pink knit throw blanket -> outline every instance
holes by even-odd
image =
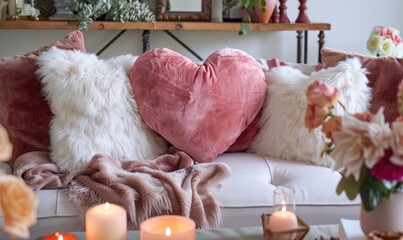
[[[222,225],[221,213],[216,194],[221,185],[221,181],[229,175],[228,165],[216,163],[210,163],[196,164],[186,153],[178,151],[171,154],[167,154],[150,161],[141,161],[135,160],[120,162],[106,155],[98,154],[94,156],[86,169],[68,173],[61,173],[56,165],[48,161],[48,153],[40,152],[30,152],[19,157],[14,164],[14,174],[21,177],[36,191],[42,188],[64,188],[69,197],[83,213],[92,206],[102,203],[109,202],[123,206],[128,214],[128,229],[139,229],[140,223],[146,219],[156,215],[173,214],[185,216],[191,218],[196,222],[197,228],[216,228]]]

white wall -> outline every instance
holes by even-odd
[[[331,24],[331,31],[326,31],[325,46],[368,54],[366,47],[366,41],[373,26],[381,25],[394,27],[403,32],[403,0],[398,0],[307,0],[308,14],[311,22],[326,22]],[[251,32],[245,36],[238,36],[236,31],[211,31],[207,32],[201,31],[174,31],[172,32],[204,58],[217,49],[228,47],[242,49],[253,56],[261,58],[271,58],[275,57],[285,61],[296,62],[296,32]],[[24,53],[55,41],[70,32],[66,30],[0,30],[0,57],[10,56]],[[142,44],[141,40],[142,30],[130,30],[125,33],[100,56],[103,58],[129,53],[139,55],[142,51]],[[119,31],[84,31],[86,47],[88,52],[98,52]],[[196,61],[193,56],[162,31],[153,31],[151,35],[151,48],[167,47],[179,52]],[[309,39],[309,56],[308,63],[316,63],[318,54],[317,50],[318,32],[310,32]],[[298,13],[298,0],[287,0],[287,12],[291,22],[296,20]]]

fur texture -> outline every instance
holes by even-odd
[[[283,66],[275,68],[270,72],[266,73],[266,79],[268,83],[265,102],[262,109],[262,115],[259,121],[260,130],[248,151],[275,158],[306,162],[328,167],[334,167],[333,159],[326,155],[322,155],[326,138],[319,127],[311,132],[305,127],[304,120],[307,104],[305,92],[307,87],[312,80],[321,80],[339,89],[340,93],[339,101],[346,107],[346,112],[351,113],[364,112],[368,110],[371,94],[371,90],[368,86],[368,80],[366,76],[366,70],[362,68],[359,59],[349,59],[334,67],[312,72],[310,76],[305,75],[299,70],[295,68],[287,66]],[[338,103],[334,109],[334,113],[338,115],[342,115],[346,113]]]
[[[85,167],[93,156],[98,153],[107,154],[118,160],[130,159],[135,160],[151,159],[166,152],[167,143],[142,121],[132,94],[131,88],[127,74],[130,70],[136,58],[131,55],[125,55],[105,60],[98,59],[96,55],[74,51],[63,50],[56,48],[52,48],[38,57],[39,68],[37,73],[41,79],[43,92],[54,115],[50,125],[51,148],[50,156],[51,160],[59,165],[62,170],[75,170]]]

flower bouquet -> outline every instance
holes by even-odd
[[[367,42],[367,49],[373,54],[377,56],[386,56],[403,57],[403,44],[402,40],[400,36],[400,32],[394,28],[389,27],[375,26],[372,31]]]
[[[38,203],[36,196],[32,189],[25,184],[24,180],[13,175],[7,174],[0,172],[0,212],[2,212],[4,216],[4,225],[2,230],[11,238],[25,239],[29,239],[30,235],[29,231],[29,227],[36,223],[37,220],[36,215],[36,211]],[[10,157],[12,153],[12,146],[9,141],[7,131],[0,124],[0,161],[7,161]]]
[[[335,161],[335,169],[342,169],[342,177],[338,185],[336,190],[339,195],[344,191],[350,200],[355,199],[359,193],[363,206],[368,211],[373,210],[378,204],[382,198],[389,198],[392,193],[402,190],[403,176],[403,117],[399,117],[395,121],[390,124],[385,122],[382,107],[376,114],[368,113],[370,112],[351,115],[347,114],[342,117],[334,115],[331,110],[335,104],[341,104],[336,101],[339,95],[338,90],[318,80],[311,83],[308,87],[306,92],[308,103],[305,119],[305,124],[307,128],[311,130],[317,127],[322,127],[322,131],[328,139],[326,146],[325,153],[330,155]],[[403,116],[403,80],[399,87],[398,95],[399,113]]]

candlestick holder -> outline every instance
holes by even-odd
[[[287,14],[286,9],[287,11],[286,1],[288,0],[280,0],[280,7],[279,5],[280,13],[280,23],[290,23],[290,21]]]
[[[307,12],[307,6],[306,4],[307,0],[299,0],[300,4],[299,9],[299,14],[295,22],[298,23],[310,23],[310,21]]]
[[[309,225],[301,218],[297,215],[296,216],[298,220],[298,224],[297,228],[291,230],[276,232],[272,232],[269,227],[269,223],[271,214],[266,213],[261,215],[262,221],[263,232],[264,236],[264,240],[303,240],[309,230]]]

